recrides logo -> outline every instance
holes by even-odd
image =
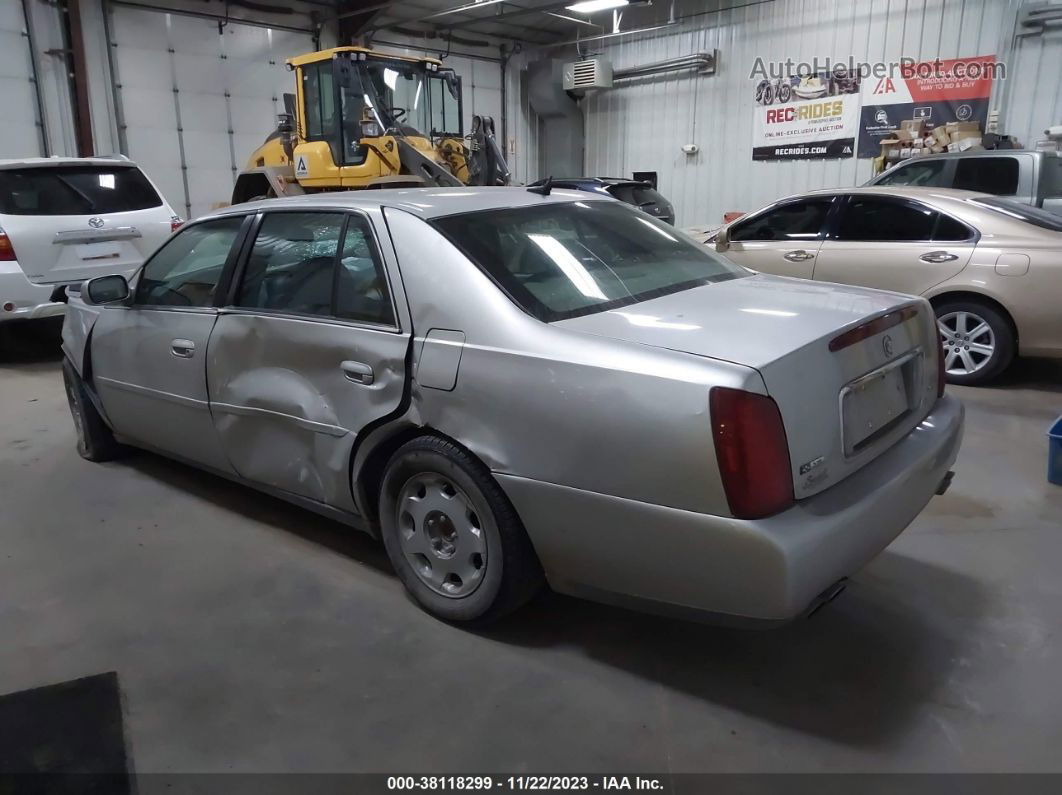
[[[821,102],[802,104],[798,106],[789,106],[767,109],[766,114],[766,123],[773,124],[831,118],[843,116],[844,104],[841,100]]]

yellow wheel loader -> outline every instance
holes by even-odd
[[[475,116],[467,139],[462,126],[462,96],[460,76],[437,60],[386,54],[350,45],[290,58],[286,64],[296,77],[296,94],[284,94],[285,108],[276,129],[251,156],[244,171],[237,177],[231,202],[235,204],[259,198],[288,196],[317,191],[395,187],[483,185],[507,185],[511,177],[494,135],[493,119]]]

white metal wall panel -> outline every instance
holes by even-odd
[[[585,171],[589,175],[626,176],[635,171],[658,171],[661,191],[675,202],[679,226],[719,223],[725,210],[750,210],[790,193],[822,187],[859,184],[870,177],[871,161],[855,159],[752,162],[752,118],[754,81],[748,77],[756,58],[797,61],[828,57],[864,61],[897,60],[904,56],[920,60],[1001,53],[1010,30],[1016,3],[1010,0],[777,0],[752,4],[715,0],[669,29],[592,46],[594,51],[620,68],[701,51],[720,50],[719,70],[713,77],[684,72],[623,81],[614,88],[590,93],[582,100],[586,121]],[[537,121],[519,105],[517,67],[510,82],[510,136],[518,141],[513,173],[530,181],[541,176],[532,162]],[[1058,89],[1057,65],[1052,80],[1044,80],[1041,92]],[[698,144],[700,153],[688,157],[680,149],[684,143]],[[555,50],[540,54],[574,60],[574,53]]]
[[[294,77],[284,66],[285,59],[315,49],[311,35],[228,22],[220,32],[215,20],[114,5],[112,14],[116,80],[128,154],[150,174],[176,210],[194,218],[228,202],[236,172],[244,167],[251,153],[275,127],[276,115],[283,110],[282,93],[294,91]]]
[[[1045,128],[1062,123],[1062,36],[1057,29],[1042,34],[1017,38],[1009,58],[1010,76],[1007,81],[1003,113],[1006,121],[1006,131],[1018,137],[1023,146],[1033,147],[1038,139],[1043,139]]]
[[[43,155],[39,122],[39,111],[35,89],[29,40],[21,3],[11,0],[0,4],[0,94],[4,99],[4,112],[0,118],[0,157],[22,157]]]

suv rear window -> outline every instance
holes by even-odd
[[[621,203],[595,201],[553,204],[468,213],[435,219],[431,223],[483,270],[523,309],[546,323],[599,312],[707,284],[747,275],[747,271],[684,238],[667,225]]]
[[[133,211],[162,206],[162,200],[145,176],[134,166],[54,166],[0,170],[0,213],[10,215],[87,215]]]

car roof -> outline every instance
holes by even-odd
[[[219,210],[207,217],[269,209],[295,209],[396,207],[423,218],[432,218],[469,212],[581,201],[610,201],[606,197],[575,190],[553,189],[547,197],[523,187],[461,187],[457,188],[420,188],[341,191],[263,200],[236,205]]]
[[[908,158],[896,164],[898,165],[919,160],[923,158],[930,159],[962,159],[982,157],[995,157],[1015,155],[1035,155],[1049,157],[1058,157],[1061,153],[1056,151],[1023,149],[980,149],[960,152],[942,152],[920,155],[916,158]]]
[[[980,192],[946,188],[907,186],[863,186],[861,187],[839,187],[815,190],[786,197],[780,201],[802,197],[845,194],[856,195],[875,195],[890,196],[923,200],[935,200],[965,202],[970,199],[993,195]]]
[[[550,177],[552,184],[561,186],[566,185],[575,185],[589,187],[612,187],[622,185],[629,185],[650,186],[650,182],[621,177],[568,177],[564,178]],[[544,178],[530,184],[535,185],[545,184]]]
[[[73,157],[43,157],[0,159],[0,169],[30,168],[37,167],[81,166],[85,165],[136,166],[134,162],[122,155],[90,157],[81,158]]]

